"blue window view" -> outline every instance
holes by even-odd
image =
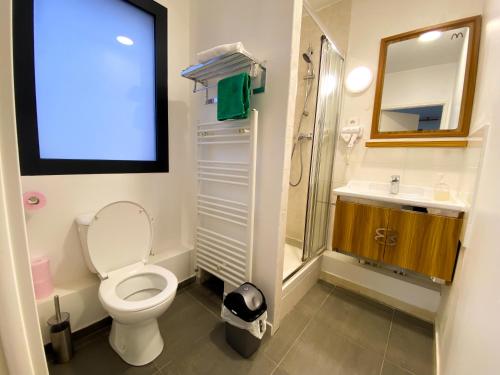
[[[40,159],[122,160],[151,161],[156,160],[154,16],[122,0],[34,0],[34,39],[36,98]]]

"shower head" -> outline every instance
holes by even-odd
[[[302,54],[304,61],[308,64],[306,76],[303,78],[306,80],[310,80],[314,79],[314,65],[312,59],[313,51],[311,46],[310,45],[306,52]]]
[[[309,53],[303,53],[302,56],[305,61],[309,64],[313,63],[312,62],[311,57]]]

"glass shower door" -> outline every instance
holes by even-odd
[[[304,244],[303,261],[310,259],[325,249],[327,245],[328,227],[330,212],[330,198],[334,156],[336,140],[336,131],[340,112],[342,71],[344,61],[329,41],[324,36],[322,40],[318,92],[312,154],[309,181]]]

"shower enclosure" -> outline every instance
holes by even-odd
[[[339,115],[343,59],[338,53],[333,44],[323,35],[316,39],[319,56],[315,55],[314,43],[310,43],[306,49],[303,44],[308,41],[301,37],[301,58],[299,66],[299,84],[297,98],[295,123],[291,162],[286,240],[283,279],[289,278],[308,261],[327,248],[328,226],[330,214],[330,196],[337,124]]]

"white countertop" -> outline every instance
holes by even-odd
[[[390,183],[386,183],[367,181],[352,180],[347,185],[336,188],[332,191],[336,194],[342,196],[395,203],[405,205],[463,212],[467,212],[468,206],[464,201],[459,199],[454,191],[450,191],[450,199],[445,201],[435,200],[433,188],[400,184],[399,194],[390,194]]]

